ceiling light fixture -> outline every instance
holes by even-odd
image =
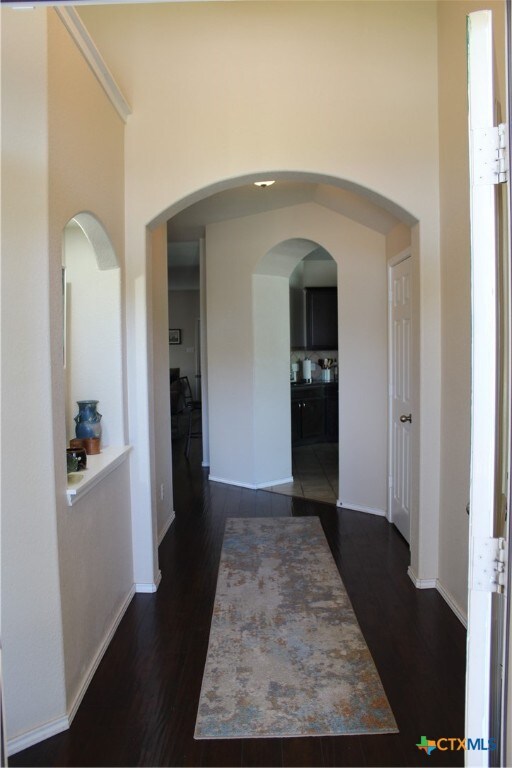
[[[262,181],[254,182],[254,186],[255,185],[261,188],[265,188],[275,183],[275,180],[265,180],[267,181]]]

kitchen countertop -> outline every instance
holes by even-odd
[[[296,387],[306,387],[317,386],[321,385],[324,386],[337,385],[339,381],[332,381],[326,382],[319,380],[315,380],[308,383],[304,381],[290,382],[291,387],[295,388]]]

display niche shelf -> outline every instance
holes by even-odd
[[[68,506],[72,506],[114,470],[126,461],[131,450],[131,446],[109,446],[102,449],[101,453],[87,456],[87,465],[86,469],[68,475],[68,483],[66,492]]]

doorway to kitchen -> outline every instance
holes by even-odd
[[[250,184],[218,193],[179,212],[167,223],[168,247],[196,240],[203,244],[201,295],[207,305],[201,315],[207,326],[201,336],[207,355],[201,367],[202,385],[203,448],[208,448],[208,462],[202,457],[211,481],[258,489],[280,487],[281,492],[301,472],[297,462],[292,469],[292,389],[292,344],[290,338],[290,277],[299,263],[308,272],[329,264],[337,277],[339,348],[344,356],[338,372],[339,400],[330,397],[325,408],[339,408],[339,492],[329,497],[340,506],[385,516],[387,498],[387,403],[388,399],[386,263],[397,247],[397,237],[388,243],[386,232],[395,233],[399,220],[353,192],[329,190],[329,207],[317,201],[319,188],[306,183],[279,181],[264,190]],[[309,478],[336,479],[336,455],[329,455],[326,464],[318,446],[326,441],[311,433],[320,422],[301,406],[301,438],[315,440],[305,447],[304,471]],[[315,348],[311,366],[328,359],[326,371],[312,366],[312,379],[335,375],[338,340]],[[325,289],[335,287],[315,280],[300,289]],[[301,365],[307,349],[294,350]],[[327,302],[321,300],[315,307],[323,308]],[[200,440],[190,446],[195,451]]]
[[[292,473],[293,481],[270,488],[271,491],[336,504],[339,497],[339,460],[338,441],[339,427],[338,356],[338,318],[337,263],[324,248],[317,244],[298,264],[290,276],[289,285],[290,313],[290,388]]]

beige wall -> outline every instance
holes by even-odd
[[[281,243],[298,238],[320,244],[338,264],[340,431],[340,499],[344,504],[384,512],[386,508],[387,448],[387,305],[385,243],[383,236],[321,206],[311,203],[207,226],[206,245],[208,263],[207,286],[209,404],[210,420],[210,464],[212,476],[247,485],[256,485],[289,477],[291,468],[288,278],[298,260],[287,256],[287,274],[274,277],[266,254]],[[266,275],[256,274],[264,258]],[[283,273],[284,261],[274,271]],[[273,331],[272,341],[268,340],[271,327]]]
[[[291,417],[289,371],[290,327],[289,298],[289,278],[272,274],[268,274],[252,274],[249,278],[252,285],[249,323],[252,329],[253,348],[246,351],[245,356],[251,358],[253,395],[250,402],[246,401],[245,408],[249,408],[252,418],[252,438],[254,442],[254,464],[251,469],[255,484],[270,485],[276,481],[284,482],[292,478],[291,443]],[[213,370],[218,376],[219,364],[210,355]],[[247,381],[240,388],[242,395],[247,387]],[[237,366],[237,358],[229,363]],[[214,315],[218,314],[219,308],[214,309]],[[214,459],[218,462],[218,456],[213,453]],[[218,434],[214,434],[218,444]]]
[[[82,211],[90,211],[101,221],[112,242],[119,265],[123,266],[124,188],[124,125],[110,103],[54,10],[48,10],[48,65],[49,153],[50,289],[53,354],[53,408],[58,531],[68,706],[72,705],[88,669],[103,641],[113,619],[125,600],[133,584],[130,547],[131,537],[128,471],[116,472],[117,482],[92,489],[83,500],[81,515],[65,507],[64,490],[66,482],[65,465],[60,459],[65,447],[65,423],[62,366],[58,364],[60,331],[62,319],[60,309],[60,273],[64,227],[72,216]],[[90,536],[89,531],[94,520],[98,529],[103,526],[110,536]],[[97,516],[110,510],[107,521],[101,527]],[[123,400],[122,384],[117,378],[117,398]],[[103,419],[108,422],[109,414],[103,409]],[[81,638],[78,654],[76,647],[77,636]]]
[[[2,210],[1,233],[2,261],[1,306],[1,410],[2,608],[2,656],[8,738],[17,738],[31,727],[62,719],[66,710],[61,609],[60,605],[52,411],[53,401],[51,384],[49,315],[48,184],[47,126],[46,11],[38,9],[27,16],[2,10],[2,113]],[[37,446],[36,458],[30,458],[35,441]],[[61,471],[65,474],[65,460],[63,456]]]
[[[471,321],[470,290],[469,187],[467,116],[467,93],[460,85],[466,82],[466,14],[480,9],[493,9],[493,14],[498,90],[497,97],[505,110],[504,77],[504,3],[491,1],[487,2],[439,2],[439,94],[442,306],[442,384],[443,400],[442,415],[441,498],[439,580],[452,596],[461,613],[465,614],[467,601],[468,551],[468,520],[466,505],[469,498]]]
[[[437,73],[437,4],[421,2],[186,3],[178,4],[84,7],[80,11],[134,109],[126,134],[126,166],[128,358],[129,381],[140,379],[140,363],[148,354],[144,333],[129,332],[146,327],[146,307],[139,300],[138,282],[145,276],[145,226],[158,222],[209,192],[250,180],[255,173],[271,173],[274,178],[292,175],[340,179],[347,185],[360,185],[410,213],[405,223],[419,220],[421,307],[421,412],[419,505],[424,521],[422,549],[414,554],[419,578],[435,578],[437,572],[439,492],[440,366],[440,313]],[[150,479],[149,448],[143,414],[146,397],[144,386],[130,390],[131,408],[137,415],[130,432],[139,449],[137,474]],[[136,508],[147,517],[150,509],[150,497],[143,482],[133,489]]]
[[[398,255],[411,247],[411,232],[410,228],[404,224],[400,223],[391,230],[386,236],[386,255],[388,260]]]
[[[62,331],[61,270],[64,227],[72,216],[84,210],[97,214],[109,235],[122,265],[124,230],[124,126],[53,10],[41,9],[23,14],[2,8],[2,260],[4,275],[2,302],[2,434],[9,444],[2,446],[2,572],[5,589],[2,595],[4,662],[8,738],[15,749],[65,727],[110,630],[133,587],[131,552],[131,519],[128,464],[92,490],[73,509],[66,505],[66,473],[65,378],[62,363]],[[37,443],[37,459],[30,458],[26,448]],[[118,378],[118,399],[124,412],[122,384]],[[122,442],[124,429],[121,416],[117,420]]]
[[[423,535],[412,559],[419,579],[438,578],[457,606],[464,608],[466,591],[469,364],[469,265],[467,228],[465,80],[465,13],[483,6],[465,2],[329,2],[191,3],[82,7],[80,11],[134,109],[123,140],[123,126],[52,11],[48,11],[50,59],[46,69],[46,10],[20,14],[2,8],[2,205],[10,214],[2,219],[2,506],[13,513],[3,518],[2,559],[3,581],[16,589],[16,600],[4,600],[2,625],[10,736],[60,716],[66,699],[57,567],[58,542],[73,539],[63,500],[65,469],[58,461],[64,442],[64,381],[59,369],[61,236],[65,223],[79,210],[98,212],[121,259],[126,235],[126,313],[130,440],[137,446],[131,489],[134,516],[136,581],[150,584],[156,578],[156,512],[151,490],[157,480],[150,461],[151,374],[145,369],[153,351],[148,318],[147,228],[212,190],[236,185],[268,170],[276,177],[328,178],[367,189],[409,213],[406,224],[418,221],[411,244],[418,261],[421,374],[418,445],[420,469],[418,530]],[[41,461],[29,468],[20,460],[35,424],[40,424]],[[44,627],[37,653],[27,642],[34,621]],[[75,675],[77,661],[67,648],[68,680]],[[103,604],[103,620],[116,601],[113,591]],[[73,607],[67,608],[63,624],[77,620]],[[125,509],[120,521],[125,543],[128,523]],[[154,385],[162,397],[164,383],[162,372]],[[41,416],[41,403],[53,406]],[[492,2],[500,17],[504,6]],[[22,555],[30,551],[30,569]],[[48,86],[49,130],[46,122]]]
[[[436,4],[429,2],[303,2],[294,4],[273,1],[255,3],[190,3],[119,6],[83,7],[79,11],[131,104],[137,105],[127,127],[128,202],[137,197],[139,215],[147,222],[187,195],[213,184],[265,168],[321,172],[359,183],[403,206],[419,218],[426,201],[426,189],[433,189],[429,210],[437,209],[437,83],[432,74],[436,69]],[[365,146],[364,154],[352,150]]]

